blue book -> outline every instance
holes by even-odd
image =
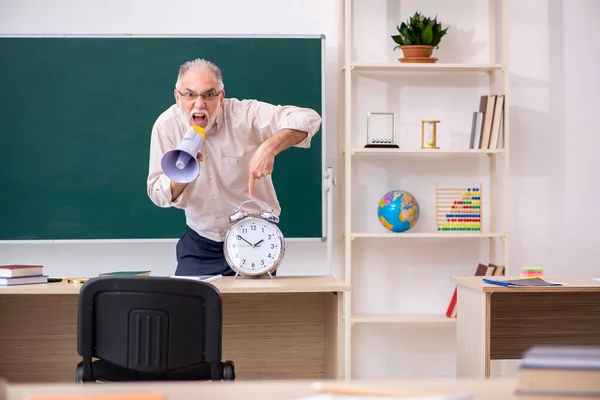
[[[486,283],[500,286],[511,287],[532,287],[555,286],[561,286],[564,284],[560,283],[549,282],[539,278],[528,278],[512,280],[496,280],[484,278],[482,280]]]

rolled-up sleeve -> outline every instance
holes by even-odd
[[[164,173],[161,166],[161,160],[164,153],[169,150],[175,147],[173,136],[169,134],[168,129],[164,124],[158,122],[153,125],[150,144],[149,171],[147,181],[147,192],[149,197],[154,204],[162,208],[174,207],[182,209],[186,207],[187,197],[185,189],[175,201],[171,201],[172,194],[171,191],[171,181]]]
[[[287,105],[273,105],[263,102],[255,100],[250,100],[245,102],[248,109],[247,115],[251,120],[251,124],[259,130],[263,140],[265,140],[280,130],[285,129],[292,129],[307,132],[307,137],[303,140],[295,145],[294,147],[308,148],[314,135],[318,132],[321,124],[321,116],[313,109]]]

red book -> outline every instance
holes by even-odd
[[[5,278],[25,277],[26,276],[42,275],[43,266],[39,265],[0,265],[0,277]]]

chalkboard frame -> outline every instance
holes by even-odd
[[[331,184],[330,168],[326,166],[327,142],[327,131],[326,127],[327,103],[326,90],[327,86],[326,71],[326,36],[322,34],[287,34],[282,35],[256,34],[241,35],[237,34],[218,34],[214,35],[198,34],[136,34],[130,33],[114,34],[11,34],[1,33],[0,38],[161,38],[168,39],[187,38],[191,39],[196,38],[249,38],[256,39],[260,38],[281,39],[321,39],[321,113],[322,123],[320,128],[321,162],[321,236],[316,238],[286,237],[286,241],[314,241],[327,242],[331,233],[331,229],[330,202],[332,201],[330,188]],[[156,238],[78,239],[0,239],[0,244],[59,243],[144,243],[167,242],[177,242],[179,237],[172,238]]]

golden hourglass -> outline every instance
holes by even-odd
[[[438,149],[436,142],[437,138],[436,135],[436,131],[437,123],[441,122],[437,120],[422,120],[422,130],[421,149]]]

